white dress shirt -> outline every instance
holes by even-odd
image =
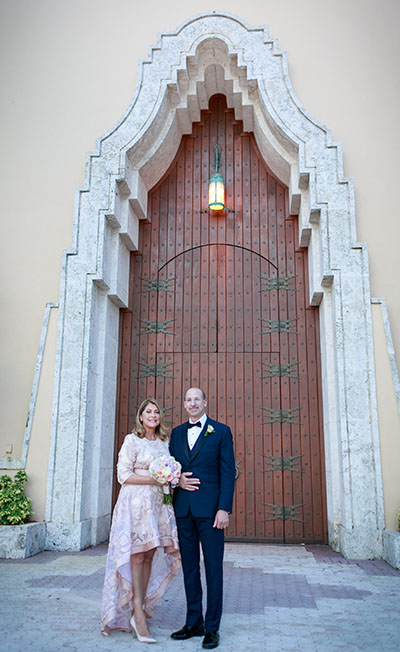
[[[207,419],[207,415],[203,414],[201,418],[194,422],[190,418],[189,421],[191,423],[197,423],[198,420],[202,424],[199,426],[194,426],[188,429],[187,433],[188,445],[191,451],[195,445],[200,434],[205,424]]]

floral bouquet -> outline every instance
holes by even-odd
[[[177,486],[181,472],[181,465],[173,456],[163,455],[153,460],[150,465],[149,468],[150,475],[161,484],[164,491],[163,504],[172,504],[172,496],[170,492],[170,484]]]

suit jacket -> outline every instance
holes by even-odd
[[[229,427],[207,417],[205,425],[192,451],[190,451],[187,441],[187,422],[176,427],[172,430],[170,444],[170,454],[182,464],[182,472],[192,472],[194,477],[198,477],[201,483],[200,488],[192,492],[178,488],[174,490],[174,507],[177,518],[187,516],[190,510],[194,517],[208,517],[213,518],[220,508],[230,513],[232,509],[235,479],[235,465],[232,434]],[[206,432],[211,425],[214,432]]]

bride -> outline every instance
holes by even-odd
[[[107,636],[112,629],[133,630],[140,642],[155,643],[149,631],[145,615],[151,616],[153,604],[163,593],[180,565],[180,556],[175,518],[172,505],[163,503],[163,491],[161,485],[151,477],[148,470],[152,461],[161,455],[169,455],[167,429],[163,423],[161,409],[156,400],[147,397],[138,408],[135,431],[126,436],[119,453],[117,469],[118,482],[122,485],[113,514],[108,551],[102,603],[102,633]]]

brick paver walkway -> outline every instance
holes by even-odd
[[[272,652],[320,652],[355,651],[398,652],[400,647],[400,574],[383,561],[348,561],[325,546],[287,546],[227,543],[225,558],[225,598],[219,650],[229,652],[267,651]],[[0,650],[12,652],[120,652],[150,650],[148,645],[140,644],[128,633],[114,632],[106,639],[99,634],[100,605],[105,563],[106,544],[77,553],[44,552],[26,560],[0,560]],[[201,650],[201,638],[180,642],[171,641],[169,633],[184,624],[185,610],[182,577],[180,573],[169,587],[151,622],[151,632],[159,642],[150,649],[171,652],[192,652]]]

